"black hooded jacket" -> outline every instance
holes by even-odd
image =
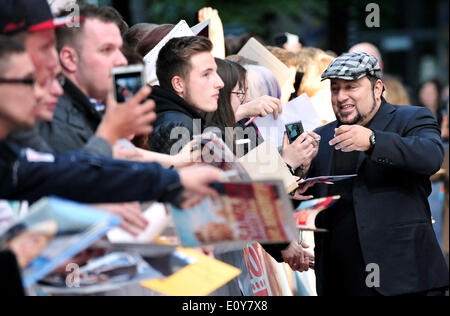
[[[156,152],[168,154],[175,154],[192,139],[193,135],[201,134],[202,128],[205,127],[205,121],[203,116],[191,106],[182,98],[175,93],[154,85],[150,98],[154,100],[156,104],[156,109],[157,119],[153,124],[154,130],[149,139],[149,145],[151,150]],[[171,153],[172,145],[176,145],[173,152]],[[186,134],[182,133],[183,129]],[[175,130],[175,128],[181,128]],[[194,123],[196,124],[194,128]]]

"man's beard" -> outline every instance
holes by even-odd
[[[342,124],[349,125],[355,125],[363,123],[376,109],[376,105],[377,107],[375,96],[373,91],[373,103],[371,108],[368,113],[364,114],[361,114],[355,104],[355,109],[357,113],[356,117],[351,121],[349,122],[343,122],[343,118],[339,113],[339,111],[336,115],[338,122]]]

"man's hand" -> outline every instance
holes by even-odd
[[[264,117],[270,114],[273,114],[275,119],[277,119],[279,114],[282,113],[282,104],[278,98],[271,97],[266,95],[267,96],[262,96],[251,101],[243,104],[239,106],[235,114],[236,116],[236,121],[239,121],[245,118],[251,118],[255,116]]]
[[[314,198],[314,196],[310,195],[304,196],[306,195],[302,195],[311,187],[312,187],[320,181],[318,180],[311,181],[305,182],[302,178],[298,183],[299,186],[296,191],[294,196],[291,197],[291,199],[302,201],[307,200]]]
[[[301,272],[308,271],[310,267],[310,259],[314,259],[314,256],[310,253],[304,251],[303,248],[310,248],[306,243],[302,243],[301,245],[296,242],[292,242],[285,250],[281,251],[284,262],[290,266],[292,270]]]
[[[297,138],[292,144],[289,144],[287,135],[284,136],[283,147],[282,152],[282,156],[285,162],[291,166],[292,168],[297,169],[303,164],[305,171],[309,170],[312,160],[317,156],[319,148],[319,142],[316,140],[321,138],[319,135],[313,132],[304,133]]]
[[[90,205],[93,207],[104,211],[110,213],[120,216],[122,220],[120,227],[132,235],[137,237],[141,231],[147,227],[149,223],[146,218],[142,215],[141,210],[139,203],[117,203],[113,204],[100,204]]]
[[[180,169],[179,172],[181,182],[185,190],[183,194],[185,199],[181,206],[183,209],[192,207],[200,203],[206,196],[217,197],[219,196],[218,192],[209,186],[212,183],[221,181],[222,171],[216,168],[208,166],[202,166],[198,167],[188,167]]]
[[[370,141],[370,137],[373,132],[369,129],[359,125],[343,125],[335,130],[335,137],[329,142],[330,146],[335,146],[335,149],[344,152],[361,151],[365,151],[369,150],[371,146]]]
[[[196,163],[201,163],[202,161],[202,154],[201,147],[199,146],[195,146],[197,145],[197,141],[196,140],[192,140],[192,141],[185,145],[183,148],[177,155],[173,156],[173,164],[175,168],[180,168],[190,166],[195,164]]]
[[[141,104],[148,96],[151,91],[151,87],[145,86],[131,99],[125,103],[118,105],[111,94],[108,97],[105,115],[99,127],[98,127],[96,135],[105,139],[113,146],[119,138],[127,138],[132,135],[141,135],[150,134],[153,130],[150,124],[156,120],[156,113],[154,112],[155,104],[153,100],[148,100]]]

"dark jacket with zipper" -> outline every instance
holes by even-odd
[[[151,150],[156,152],[168,154],[177,154],[181,149],[185,145],[192,139],[194,135],[200,135],[205,125],[205,121],[203,116],[182,98],[173,92],[154,85],[150,98],[154,100],[156,104],[156,110],[157,118],[153,125],[154,129],[153,133],[149,136],[149,145]]]

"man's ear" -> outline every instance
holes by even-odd
[[[183,94],[185,90],[185,83],[184,79],[179,76],[174,76],[171,80],[172,87],[175,92],[179,95],[183,95]]]
[[[79,60],[78,52],[73,47],[65,45],[61,50],[59,54],[60,59],[62,68],[66,71],[70,73],[74,73],[77,71]]]
[[[384,85],[382,81],[379,78],[376,83],[374,88],[374,92],[376,100],[381,100],[381,97],[383,93],[384,88],[383,90]]]

